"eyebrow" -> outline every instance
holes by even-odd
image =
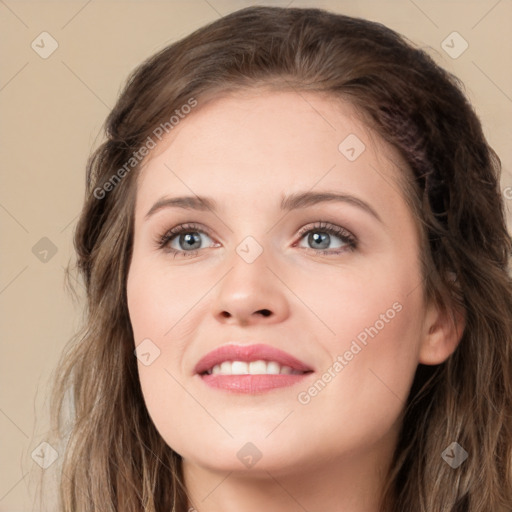
[[[281,211],[290,211],[315,205],[326,202],[338,202],[347,203],[357,207],[368,213],[382,223],[382,219],[372,206],[363,200],[350,194],[326,192],[315,192],[307,191],[283,196],[281,202]],[[145,216],[145,221],[158,211],[165,208],[180,208],[189,210],[208,211],[217,211],[217,202],[209,197],[197,196],[165,197],[160,198],[150,209]]]

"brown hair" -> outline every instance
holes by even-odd
[[[421,227],[425,247],[424,288],[426,296],[445,308],[463,308],[467,324],[458,347],[445,363],[434,366],[419,365],[404,413],[403,426],[382,499],[382,509],[421,512],[512,511],[512,285],[508,267],[512,241],[507,231],[500,187],[501,161],[485,140],[480,123],[464,92],[460,80],[438,66],[428,54],[382,24],[314,9],[251,7],[230,14],[198,30],[149,58],[133,72],[106,122],[106,139],[88,161],[86,198],[74,237],[78,265],[87,291],[87,322],[62,355],[52,397],[53,430],[67,438],[59,487],[60,511],[186,511],[187,499],[181,471],[181,457],[163,441],[149,417],[138,380],[133,335],[127,309],[126,284],[132,248],[134,203],[139,162],[127,171],[126,163],[182,105],[231,90],[258,87],[314,91],[350,101],[360,112],[366,123],[401,154],[407,163],[403,188]],[[440,457],[444,449],[456,440],[470,455],[461,466],[454,470]],[[71,388],[75,407],[70,429],[63,432],[64,396]],[[124,165],[125,170],[115,186],[105,187]]]

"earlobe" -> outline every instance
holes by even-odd
[[[444,308],[435,304],[431,304],[428,309],[426,314],[419,355],[419,362],[426,365],[435,365],[443,363],[456,349],[462,337],[466,323],[464,312],[456,308]]]

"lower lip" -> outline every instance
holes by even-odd
[[[301,374],[277,374],[255,375],[231,375],[205,374],[200,376],[203,381],[210,387],[237,393],[254,394],[291,386],[300,382],[313,372]]]

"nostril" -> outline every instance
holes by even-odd
[[[270,315],[272,313],[267,309],[262,309],[264,310],[260,310],[261,314],[266,317]]]

